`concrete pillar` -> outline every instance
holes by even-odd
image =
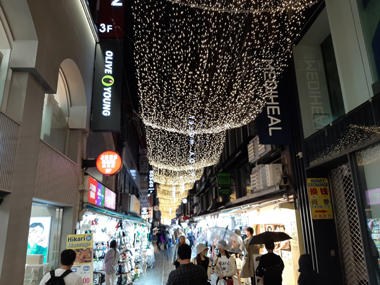
[[[12,182],[11,193],[4,200],[0,208],[0,285],[18,285],[23,284],[29,226],[36,176],[36,167],[37,163],[44,98],[45,93],[43,89],[34,79],[29,73],[15,72],[11,75],[18,79],[18,90],[21,86],[25,95],[25,99],[22,111],[22,119],[17,146],[15,164]]]

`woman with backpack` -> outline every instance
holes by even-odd
[[[104,267],[106,274],[106,285],[115,285],[116,277],[116,268],[115,268],[118,264],[119,256],[120,256],[119,252],[116,247],[117,247],[117,243],[115,239],[110,242],[110,248],[107,253],[104,260]]]

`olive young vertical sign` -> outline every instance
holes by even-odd
[[[94,131],[101,131],[120,132],[121,107],[122,85],[122,59],[120,51],[122,50],[122,41],[109,41],[102,41],[97,46],[96,52],[95,71],[94,86],[92,108],[92,114],[91,129]]]
[[[308,178],[307,180],[309,195],[310,203],[312,218],[315,219],[333,219],[333,213],[332,209],[330,193],[328,181],[326,178]]]

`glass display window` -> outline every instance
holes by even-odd
[[[380,69],[380,1],[376,0],[356,0],[360,17],[361,25],[369,61],[371,69],[373,82],[379,81]]]
[[[337,119],[346,114],[341,87],[331,34],[326,10],[324,10],[316,20],[298,45],[293,48],[297,85],[299,96],[304,136],[308,137]]]
[[[379,174],[380,162],[380,144],[376,144],[356,153],[355,158],[357,170],[357,176],[359,189],[363,205],[366,224],[362,228],[363,234],[362,232],[363,244],[368,244],[367,255],[367,261],[368,271],[376,273],[375,275],[380,281],[380,178]]]
[[[26,263],[24,280],[24,284],[38,284],[47,271],[59,267],[60,251],[60,243],[61,229],[63,209],[53,206],[44,204],[34,203],[33,202],[29,226],[28,242],[26,256]]]

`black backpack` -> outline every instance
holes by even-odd
[[[51,278],[47,281],[46,285],[65,285],[64,277],[71,273],[73,271],[69,270],[66,270],[61,276],[57,277],[55,275],[55,270],[51,270],[53,271],[50,271]]]

